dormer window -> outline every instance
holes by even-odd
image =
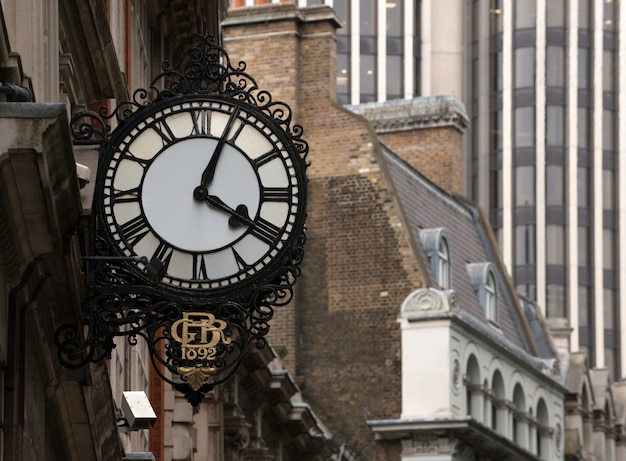
[[[439,240],[438,250],[437,255],[437,281],[441,288],[448,289],[450,288],[450,258],[448,244],[446,238],[442,236]]]
[[[497,309],[496,307],[497,295],[495,279],[493,272],[489,270],[487,275],[487,279],[485,283],[485,305],[484,303],[485,314],[489,320],[496,321],[497,319]]]
[[[429,261],[432,273],[439,288],[444,289],[450,289],[452,284],[451,281],[451,262],[449,244],[446,230],[442,228],[437,228],[433,229],[425,229],[420,231],[420,238],[426,255]]]
[[[476,291],[480,304],[487,319],[492,322],[497,323],[498,319],[497,302],[497,286],[495,272],[491,263],[472,263],[467,265],[468,274],[472,285]]]

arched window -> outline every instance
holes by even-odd
[[[483,408],[482,409],[484,393],[481,384],[480,371],[477,359],[473,354],[467,360],[465,379],[466,391],[466,409],[467,415],[476,419],[477,421],[482,422]]]
[[[500,372],[501,371],[496,370],[493,375],[491,387],[492,395],[492,413],[491,428],[508,437],[508,421],[509,413],[504,384],[504,381]]]
[[[436,228],[432,229],[424,229],[420,231],[420,237],[425,254],[429,261],[432,273],[436,283],[442,289],[450,289],[452,285],[451,270],[451,256],[448,236],[446,230],[442,228]]]
[[[513,400],[514,408],[515,408],[513,416],[513,427],[512,429],[514,442],[524,449],[528,449],[528,421],[526,411],[526,405],[524,392],[522,387],[519,383],[514,387]]]
[[[485,299],[484,304],[485,314],[488,319],[497,322],[497,292],[496,288],[495,277],[492,271],[490,270],[487,275],[487,278],[485,284]]]
[[[450,289],[450,258],[448,244],[446,238],[442,236],[439,240],[438,250],[437,255],[437,281],[440,287],[444,289]]]
[[[537,423],[538,425],[536,433],[536,453],[540,459],[550,459],[551,436],[553,431],[549,426],[549,417],[547,407],[544,400],[540,399],[537,406]]]
[[[467,265],[468,274],[472,285],[476,291],[480,304],[487,319],[494,323],[498,323],[497,296],[497,286],[495,272],[492,263],[472,263]]]

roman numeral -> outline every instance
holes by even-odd
[[[160,120],[155,122],[152,128],[162,137],[163,146],[170,144],[176,139],[176,137],[169,126],[165,120]]]
[[[203,254],[194,254],[193,257],[193,265],[192,270],[193,278],[197,280],[205,280],[209,279],[207,272],[205,260]]]
[[[258,168],[280,156],[280,151],[276,150],[272,150],[254,159],[253,161],[257,168]]]
[[[120,226],[120,230],[126,240],[130,246],[134,246],[144,237],[150,232],[148,225],[143,215],[140,215],[121,225]]]
[[[151,259],[158,259],[163,265],[167,272],[172,256],[173,252],[173,248],[166,243],[165,242],[161,242],[153,254]]]
[[[250,233],[262,241],[270,245],[276,241],[281,232],[281,228],[267,221],[262,218],[258,218],[255,222],[254,226],[250,228]]]
[[[262,201],[285,202],[289,202],[291,196],[289,187],[269,187],[267,188],[263,188],[262,195]]]
[[[130,151],[126,151],[125,153],[124,151],[124,158],[133,161],[137,163],[144,169],[148,166],[149,160],[137,157],[132,153]]]
[[[246,262],[241,256],[235,249],[236,248],[231,248],[237,265],[240,271],[243,271],[247,269],[251,266],[246,263]]]
[[[137,202],[139,199],[139,191],[140,193],[139,186],[131,189],[123,191],[116,190],[113,195],[113,203],[122,203]]]
[[[245,125],[242,123],[240,123],[236,130],[233,134],[229,139],[230,142],[234,142],[242,131]]]
[[[211,112],[206,110],[199,110],[195,111],[191,111],[190,113],[192,120],[193,126],[192,130],[191,135],[206,135],[210,134],[211,116]]]

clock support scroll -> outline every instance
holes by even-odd
[[[90,280],[85,303],[84,326],[62,325],[55,331],[59,358],[64,367],[77,368],[108,357],[118,337],[132,344],[146,340],[158,375],[183,393],[194,406],[216,385],[230,378],[239,367],[249,345],[263,347],[274,309],[290,302],[300,268],[305,240],[307,143],[302,138],[302,127],[293,123],[291,110],[285,102],[274,101],[268,91],[260,90],[242,61],[233,66],[226,51],[205,34],[199,36],[174,65],[164,61],[161,72],[148,87],[136,90],[131,101],[122,102],[112,111],[84,111],[71,118],[75,144],[95,144],[99,150],[99,162],[91,217],[89,254],[83,260]]]

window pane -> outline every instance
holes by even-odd
[[[548,46],[546,52],[546,82],[547,86],[554,86],[563,87],[565,83],[565,51],[563,47],[557,46]]]
[[[616,270],[616,258],[615,235],[615,231],[612,229],[603,229],[603,240],[602,244],[603,248],[603,268],[606,270]]]
[[[490,143],[490,150],[493,152],[502,149],[502,112],[498,111],[491,113],[490,120],[491,125],[490,130],[491,130]]]
[[[535,225],[518,225],[516,228],[516,238],[515,242],[516,248],[516,265],[525,265],[534,264],[536,260],[535,255]]]
[[[603,55],[603,67],[602,71],[603,79],[603,91],[615,91],[615,69],[614,65],[615,61],[615,56],[612,50],[604,50]]]
[[[387,75],[387,86],[386,90],[388,99],[396,99],[402,97],[402,58],[399,56],[395,56],[387,55],[387,70],[386,68]]]
[[[578,115],[578,147],[582,148],[586,148],[590,147],[589,132],[589,108],[581,108],[579,107],[577,111]]]
[[[503,84],[501,76],[502,74],[502,52],[494,52],[490,54],[490,72],[491,82],[494,87],[495,91],[502,91],[503,87]]]
[[[546,110],[546,145],[555,146],[564,146],[564,108],[561,106],[548,106]]]
[[[489,272],[487,279],[485,283],[485,314],[487,318],[493,321],[497,321],[496,296],[497,294],[495,280],[493,273]]]
[[[603,127],[603,150],[613,150],[615,147],[615,113],[609,110],[604,110],[602,123]]]
[[[490,206],[492,210],[496,210],[500,209],[501,205],[501,193],[502,189],[501,185],[502,179],[502,174],[500,169],[490,169],[490,179],[489,183],[490,187]]]
[[[360,34],[367,36],[376,36],[376,2],[373,0],[360,0]]]
[[[502,32],[503,28],[502,13],[502,0],[491,0],[490,5],[490,33],[494,34],[498,32]]]
[[[565,183],[564,178],[564,169],[562,165],[546,165],[546,201],[547,205],[554,205],[561,206],[565,205],[564,196],[565,198],[564,187]]]
[[[586,167],[578,167],[578,175],[577,180],[578,186],[577,190],[578,194],[578,207],[585,208],[589,206],[589,193],[590,195],[589,186],[589,169]]]
[[[515,14],[514,18],[515,22],[515,28],[519,29],[524,28],[535,28],[536,24],[536,1],[514,1],[515,7]]]
[[[520,48],[515,50],[515,88],[533,87],[535,83],[535,48]]]
[[[362,102],[369,102],[375,100],[376,88],[375,70],[376,68],[376,60],[374,55],[361,55],[360,68],[361,101]]]
[[[565,288],[563,285],[551,284],[547,284],[546,291],[547,317],[551,318],[560,317],[566,317],[566,307]]]
[[[337,57],[337,78],[336,76],[337,84],[337,94],[349,94],[349,54],[340,53]]]
[[[439,242],[438,251],[438,259],[437,276],[438,282],[441,288],[446,289],[450,288],[450,265],[449,252],[448,245],[445,238],[441,238]]]
[[[604,16],[603,18],[604,30],[614,30],[616,21],[615,6],[616,1],[608,0],[604,0]]]
[[[603,170],[603,179],[602,183],[603,197],[603,210],[615,210],[615,198],[614,189],[615,191],[614,181],[615,173],[611,170]]]
[[[387,20],[386,28],[387,36],[394,37],[401,37],[403,34],[402,8],[403,2],[397,1],[391,2],[387,1],[386,4],[386,22]]]
[[[565,23],[565,7],[564,0],[551,0],[547,2],[546,9],[546,19],[547,27],[564,27]]]
[[[579,28],[584,29],[590,29],[590,22],[591,18],[590,11],[590,0],[578,0],[578,10],[579,24]]]
[[[582,88],[585,89],[589,88],[589,75],[590,71],[589,62],[589,50],[586,48],[578,48],[578,88]]]
[[[591,326],[589,314],[590,296],[590,291],[588,287],[584,286],[579,286],[578,291],[579,326],[583,327],[587,327]]]
[[[535,204],[535,166],[520,166],[515,168],[515,202],[516,206],[531,206]]]
[[[603,289],[604,313],[604,329],[614,329],[619,326],[616,324],[615,307],[615,292],[611,289]]]
[[[588,267],[590,263],[590,257],[589,250],[590,252],[589,230],[587,227],[578,227],[578,267]]]
[[[565,240],[564,227],[559,225],[546,225],[546,262],[550,265],[565,265]]]
[[[519,107],[515,109],[515,147],[533,147],[535,144],[534,107]]]

